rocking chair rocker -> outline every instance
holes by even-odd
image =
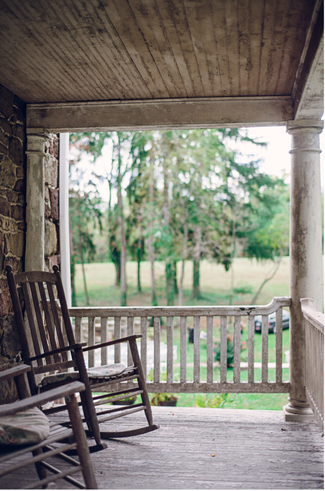
[[[89,450],[94,451],[107,447],[100,439],[126,437],[154,431],[158,426],[153,424],[152,413],[141,362],[135,340],[141,335],[134,335],[88,347],[83,343],[76,343],[58,266],[53,267],[54,273],[35,271],[13,274],[12,266],[6,266],[6,272],[21,344],[23,361],[33,369],[28,374],[32,395],[65,384],[73,380],[80,380],[85,386],[85,390],[80,395],[84,418],[88,428],[86,434],[95,438],[96,445]],[[132,366],[108,365],[86,369],[83,352],[101,348],[123,342],[128,344],[132,357]],[[143,410],[148,424],[144,427],[119,431],[100,431],[99,424]],[[106,406],[103,410],[100,406],[110,401],[118,401],[134,395],[141,395],[141,402],[133,405],[131,409],[126,406]],[[66,410],[66,405],[61,405],[45,410],[46,414]],[[96,391],[96,396],[92,396],[92,391]]]

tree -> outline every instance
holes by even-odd
[[[81,262],[86,305],[90,304],[87,286],[85,267],[85,260],[91,261],[95,253],[95,246],[93,240],[93,235],[90,227],[92,223],[97,223],[101,228],[101,221],[102,215],[99,206],[101,201],[99,197],[93,195],[89,192],[83,192],[77,189],[70,189],[69,203],[70,209],[70,222],[71,230],[73,230],[72,237],[71,264],[72,263],[71,273],[72,295],[72,305],[76,307],[75,272],[75,267],[77,260]]]

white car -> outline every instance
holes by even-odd
[[[268,329],[269,333],[275,333],[276,331],[276,313],[274,312],[268,316]],[[287,311],[283,310],[282,313],[282,329],[289,329],[290,319],[290,315]],[[261,333],[262,331],[262,316],[260,315],[256,315],[255,318],[255,332]]]

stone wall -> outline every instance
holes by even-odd
[[[19,353],[20,347],[11,307],[11,302],[6,278],[4,274],[6,265],[11,264],[16,272],[23,270],[24,264],[25,240],[25,188],[26,166],[25,154],[26,142],[25,119],[26,113],[25,103],[8,90],[0,85],[0,370],[8,368],[20,360]],[[12,385],[6,383],[1,386],[0,403],[12,397]]]
[[[21,361],[20,352],[20,345],[12,311],[12,306],[4,268],[9,264],[13,266],[14,272],[24,271],[26,232],[26,148],[27,144],[26,135],[26,108],[24,102],[0,84],[0,371],[10,367]],[[53,264],[59,264],[60,259],[59,250],[59,174],[58,170],[59,162],[59,140],[58,135],[50,134],[47,139],[44,152],[44,198],[45,270],[52,270]],[[1,383],[0,392],[0,403],[8,402],[16,397],[13,383]]]
[[[55,134],[50,134],[45,147],[44,171],[45,185],[44,189],[45,197],[45,269],[51,271],[55,264],[59,265],[60,261],[59,248],[60,241],[59,240],[59,159],[59,136]]]

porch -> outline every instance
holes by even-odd
[[[181,408],[153,407],[154,421],[161,426],[157,431],[136,437],[108,441],[108,448],[91,455],[97,480],[100,489],[307,489],[323,489],[323,438],[320,430],[315,423],[284,422],[282,411],[260,411],[202,408]],[[2,489],[19,488],[33,475],[15,473],[15,481],[0,482]],[[139,413],[132,416],[132,420],[144,417]],[[70,488],[68,483],[59,483],[59,487]],[[130,416],[123,418],[125,425]],[[121,423],[104,423],[110,426]],[[35,473],[34,468],[30,468],[30,473]]]

